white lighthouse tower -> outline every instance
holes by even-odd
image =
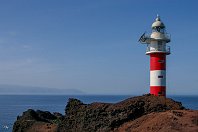
[[[155,21],[152,25],[152,33],[150,34],[145,34],[145,33],[140,37],[139,42],[141,42],[143,44],[147,44],[146,56],[147,55],[151,56],[150,57],[150,94],[152,94],[158,96],[166,96],[166,55],[169,55],[170,53],[170,47],[166,44],[170,42],[170,35],[166,33],[165,26],[158,15]]]

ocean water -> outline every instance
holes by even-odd
[[[37,110],[37,109],[45,111],[55,112],[59,112],[63,114],[64,114],[64,110],[66,105],[69,98],[75,98],[79,99],[84,102],[82,103],[102,102],[113,103],[124,100],[125,99],[129,97],[133,97],[130,95],[85,95],[87,96],[79,95],[30,95],[0,95],[0,132],[10,132],[12,131],[12,127],[18,115],[20,115],[25,111],[28,109],[33,109]],[[198,110],[198,105],[197,100],[198,102],[198,96],[170,96],[170,98],[174,99],[174,100],[182,102],[183,106],[187,107],[186,108]]]

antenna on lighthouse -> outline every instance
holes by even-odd
[[[141,43],[145,43],[146,37],[145,36],[146,32],[144,32],[141,36],[138,41]]]

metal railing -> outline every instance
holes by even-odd
[[[171,35],[167,33],[165,33],[165,37],[170,40],[171,40]]]
[[[163,52],[167,54],[170,54],[171,50],[170,52],[170,46],[166,46],[165,48],[155,48],[148,46],[147,45],[146,53],[151,52]]]

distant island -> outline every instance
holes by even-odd
[[[60,95],[80,95],[85,94],[85,93],[79,90],[75,89],[62,89],[54,88],[40,87],[26,86],[14,85],[10,85],[0,84],[0,94],[3,95],[51,95],[49,94],[57,95],[55,94]]]
[[[189,110],[183,107],[181,103],[165,97],[163,96],[155,96],[150,94],[146,94],[146,95],[129,98],[123,101],[116,103],[104,103],[96,102],[89,104],[85,104],[81,101],[77,99],[70,98],[65,108],[65,116],[57,112],[53,113],[53,114],[47,111],[34,110],[30,109],[24,112],[23,112],[22,116],[18,116],[16,121],[13,127],[13,132],[20,132],[24,131],[33,132],[68,132],[110,132],[108,131],[117,132],[131,131],[136,132],[151,132],[162,131],[187,132],[185,131],[193,132],[198,131],[198,110]]]

